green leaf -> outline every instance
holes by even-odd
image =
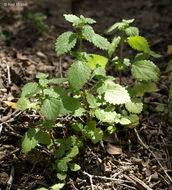
[[[72,127],[75,131],[82,131],[83,129],[83,124],[79,123],[74,123],[73,122]]]
[[[35,190],[48,190],[48,189],[43,187],[41,188]]]
[[[111,126],[108,126],[107,130],[109,134],[112,134],[116,131],[117,127],[116,129],[115,125]]]
[[[133,63],[131,71],[134,78],[139,81],[157,81],[159,77],[160,73],[160,71],[158,67],[152,62],[147,60],[142,60],[140,61],[134,62],[134,65]]]
[[[99,66],[101,67],[97,67],[94,71],[95,75],[98,76],[105,76],[106,75],[106,71],[103,67]]]
[[[92,108],[96,108],[100,106],[101,104],[97,102],[97,101],[96,97],[89,93],[87,93],[87,100],[89,104],[89,107]]]
[[[73,23],[77,23],[80,19],[80,18],[72,14],[66,14],[62,15],[64,16],[66,21]]]
[[[91,71],[88,65],[87,64],[80,61],[75,61],[71,66],[68,71],[68,76],[69,82],[73,89],[77,91],[81,89],[89,79],[91,72]]]
[[[59,180],[63,180],[66,179],[67,175],[65,172],[61,172],[57,173],[57,176]]]
[[[134,61],[135,62],[142,60],[147,60],[148,59],[150,55],[147,53],[139,53],[135,56]]]
[[[21,96],[30,97],[32,97],[35,93],[36,95],[36,93],[38,89],[38,84],[35,82],[29,82],[31,83],[27,83],[22,89],[22,93]]]
[[[31,104],[29,100],[25,97],[22,97],[18,100],[16,105],[19,110],[23,111],[29,108],[30,108],[30,104]]]
[[[49,82],[50,83],[58,84],[63,83],[68,81],[68,79],[66,78],[52,78],[54,79],[50,79]]]
[[[114,24],[106,31],[106,34],[109,34],[116,31],[118,29],[120,29],[124,27],[124,23],[120,22],[118,22]]]
[[[92,42],[95,46],[102,50],[108,50],[110,45],[109,41],[105,38],[99,35],[100,34],[95,34]]]
[[[130,97],[126,89],[120,85],[119,84],[115,84],[114,82],[108,80],[106,81],[105,82],[105,86],[104,99],[108,102],[115,105],[123,104],[130,101]]]
[[[150,52],[150,49],[147,41],[144,37],[140,36],[131,36],[128,41],[129,45],[134,49],[138,51]]]
[[[36,128],[38,129],[32,129],[34,128],[30,129],[25,133],[25,134],[22,139],[22,147],[24,151],[24,153],[28,153],[30,151],[34,148],[35,148],[38,143],[38,139],[35,138],[36,135],[40,129]]]
[[[98,34],[95,33],[92,27],[88,25],[84,25],[82,31],[82,33],[86,40],[87,40],[91,43],[92,43],[97,47],[100,49],[105,50],[107,50],[110,44],[107,39],[103,37]]]
[[[62,108],[62,102],[60,100],[53,98],[48,98],[50,99],[45,99],[41,107],[41,112],[46,119],[49,120],[56,120],[56,119]]]
[[[129,36],[139,36],[139,29],[136,27],[127,27],[125,30],[126,35]]]
[[[64,183],[60,183],[56,184],[50,187],[50,190],[59,190],[63,188],[64,187]]]
[[[172,60],[169,61],[171,62],[169,62],[167,67],[165,71],[166,73],[172,71]]]
[[[47,79],[39,79],[39,83],[42,87],[46,88],[48,83],[49,83],[49,80]]]
[[[113,53],[114,53],[117,47],[121,40],[121,37],[119,36],[117,37],[115,37],[112,42],[109,46],[108,51],[109,58],[111,58]]]
[[[155,109],[157,110],[155,111],[162,112],[165,110],[165,106],[162,104],[158,104],[160,105],[157,105]]]
[[[49,76],[46,74],[42,73],[38,73],[36,76],[36,78],[41,79],[45,79]]]
[[[94,54],[91,54],[92,57],[87,63],[93,71],[94,70],[95,70],[97,65],[102,67],[105,68],[108,61],[108,59],[106,57]]]
[[[81,168],[78,164],[74,163],[73,163],[69,165],[71,166],[70,167],[71,171],[77,171],[81,169]]]
[[[91,24],[95,24],[96,22],[94,19],[90,18],[85,18],[85,23]]]
[[[95,144],[99,142],[101,139],[102,141],[103,135],[103,131],[99,128],[95,128],[94,133],[94,135],[91,139],[91,141]]]
[[[98,119],[103,122],[112,123],[114,123],[117,115],[115,111],[114,112],[106,111],[102,110],[104,109],[97,109],[95,112],[95,114],[97,118]]]
[[[141,113],[141,112],[143,108],[143,104],[140,99],[134,98],[132,99],[131,100],[131,101],[126,103],[125,106],[127,110],[131,113],[136,113],[137,114]]]
[[[119,121],[120,124],[123,125],[127,125],[131,123],[131,121],[126,117],[121,117]]]
[[[77,41],[76,35],[72,32],[68,31],[70,32],[65,32],[58,37],[55,44],[55,48],[57,56],[60,56],[70,51],[75,45]]]
[[[127,117],[130,121],[131,123],[127,125],[128,128],[132,128],[136,127],[139,123],[139,118],[136,114],[132,114]]]
[[[37,139],[39,143],[43,144],[47,144],[47,145],[51,143],[51,138],[49,134],[45,132],[40,130],[40,131],[35,134],[35,139]]]
[[[67,157],[72,158],[76,156],[79,152],[79,150],[77,146],[74,146],[66,155]]]
[[[65,172],[68,171],[68,164],[67,166],[68,162],[72,161],[70,160],[72,159],[68,157],[64,157],[62,160],[58,160],[57,163],[57,168],[61,171]]]

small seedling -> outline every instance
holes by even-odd
[[[33,14],[32,13],[28,13],[27,17],[33,21],[38,28],[37,34],[40,35],[44,34],[44,33],[48,32],[48,26],[45,22],[45,21],[47,18],[47,16],[42,13],[38,13],[40,12]]]
[[[151,55],[158,56],[151,51],[145,38],[135,35],[128,38],[123,34],[115,39],[110,43],[107,39],[96,33],[91,25],[97,23],[93,19],[82,16],[78,17],[74,15],[68,15],[64,14],[65,19],[73,25],[75,32],[69,31],[62,34],[58,37],[55,44],[55,48],[57,56],[61,56],[69,52],[75,58],[67,73],[67,78],[48,79],[48,75],[40,73],[36,76],[39,82],[32,82],[25,85],[22,89],[22,93],[17,105],[20,110],[24,110],[28,109],[37,110],[41,115],[43,119],[36,123],[37,127],[29,129],[25,134],[22,141],[22,146],[25,153],[31,151],[38,143],[45,144],[51,150],[53,150],[55,161],[52,168],[57,172],[57,176],[61,181],[66,178],[68,170],[75,171],[80,170],[80,166],[73,162],[75,156],[79,154],[79,149],[87,140],[91,140],[95,144],[101,140],[105,131],[110,133],[114,133],[118,127],[124,126],[132,128],[138,125],[139,121],[138,114],[141,113],[143,106],[141,99],[145,92],[150,92],[156,88],[155,82],[158,78],[159,74],[159,70],[154,63],[146,59]],[[84,41],[88,41],[98,48],[108,52],[111,58],[118,44],[121,43],[121,54],[120,58],[116,57],[112,59],[115,64],[117,69],[121,72],[131,62],[127,59],[123,59],[123,44],[127,41],[132,48],[143,52],[135,56],[132,66],[132,76],[136,79],[136,83],[134,87],[127,87],[117,84],[114,77],[106,75],[106,67],[109,59],[103,56],[95,54],[89,54],[83,51]],[[65,127],[75,134],[64,138],[60,138],[57,131],[57,119],[59,115],[71,115],[76,121],[70,125]],[[110,32],[117,28],[128,34],[133,34],[128,26],[131,21],[124,20],[121,24],[111,27]],[[78,42],[79,46],[79,52],[73,51]],[[61,87],[63,83],[67,84],[68,88]],[[94,77],[95,84],[90,85]],[[122,72],[119,77],[122,82]],[[134,34],[139,34],[137,30]]]

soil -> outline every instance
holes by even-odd
[[[49,187],[59,182],[54,171],[51,169],[52,159],[42,146],[35,149],[26,155],[21,148],[21,143],[22,137],[29,127],[32,127],[35,121],[39,119],[39,114],[30,112],[21,112],[5,104],[3,101],[16,102],[20,96],[22,87],[28,82],[35,81],[35,76],[39,71],[49,75],[50,78],[64,76],[73,61],[68,54],[61,59],[63,73],[59,70],[59,60],[56,56],[54,46],[57,36],[63,32],[71,29],[70,24],[64,22],[63,13],[81,15],[95,19],[98,23],[93,27],[97,33],[104,35],[104,31],[114,23],[126,19],[135,18],[134,26],[137,26],[140,30],[140,34],[148,39],[151,49],[157,53],[163,55],[160,59],[151,59],[157,64],[161,71],[161,76],[157,84],[157,90],[154,92],[145,96],[144,101],[148,108],[144,113],[140,115],[140,123],[135,129],[119,131],[117,135],[105,136],[101,142],[95,145],[90,142],[80,150],[80,154],[76,158],[76,163],[80,164],[81,170],[77,172],[70,172],[66,180],[64,180],[66,190],[91,190],[132,189],[145,190],[168,190],[172,189],[172,121],[165,113],[156,111],[155,107],[161,103],[168,107],[169,101],[168,97],[170,80],[172,80],[172,76],[165,73],[165,69],[171,58],[168,52],[168,46],[172,44],[172,4],[171,0],[146,0],[142,1],[134,0],[119,1],[115,0],[99,0],[95,1],[89,0],[25,0],[17,1],[20,5],[11,0],[0,0],[0,30],[6,34],[6,39],[0,42],[0,167],[0,190],[25,190],[23,189],[32,190],[42,187]],[[49,31],[45,34],[41,36],[36,34],[37,28],[35,24],[26,17],[29,12],[34,13],[41,12],[47,16],[47,23],[49,27]],[[87,43],[84,49],[89,52],[106,54],[93,48]],[[132,82],[130,79],[130,74],[127,70],[124,74],[124,82]],[[126,47],[124,54],[130,57],[134,55],[130,48]],[[110,75],[117,76],[113,68],[109,67],[108,71]],[[63,127],[60,132],[61,135],[69,132]],[[115,148],[119,155],[115,155],[110,151]],[[125,180],[123,182],[115,181],[112,178],[120,180]]]

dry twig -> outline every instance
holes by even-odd
[[[7,185],[6,190],[10,190],[12,185],[14,175],[15,171],[15,170],[14,166],[12,166],[10,174],[10,177],[7,183]]]
[[[152,150],[150,150],[150,148],[144,143],[140,137],[138,132],[136,128],[134,130],[140,143],[143,147],[149,151],[156,160],[159,165],[162,169],[172,184],[172,179],[171,178],[168,174],[167,172],[162,165]],[[167,184],[170,185],[170,183]]]

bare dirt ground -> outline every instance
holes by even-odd
[[[67,30],[71,29],[70,25],[65,23],[63,16],[64,12],[94,18],[97,22],[94,28],[96,32],[103,35],[105,30],[114,23],[126,19],[136,18],[134,23],[140,30],[140,34],[148,39],[151,49],[164,57],[152,61],[158,65],[161,71],[161,76],[157,84],[157,90],[144,98],[144,102],[148,107],[147,112],[140,115],[140,123],[136,129],[127,131],[123,130],[118,134],[118,143],[114,135],[106,137],[105,136],[101,144],[94,145],[89,142],[81,150],[75,161],[81,165],[81,170],[75,173],[71,172],[66,180],[64,189],[81,190],[87,190],[91,189],[90,179],[93,177],[94,190],[126,189],[151,190],[172,190],[172,120],[169,119],[166,114],[156,111],[155,106],[161,103],[165,105],[169,105],[168,93],[171,76],[164,73],[166,66],[171,58],[167,51],[168,45],[172,44],[172,2],[169,0],[147,0],[143,1],[133,0],[120,1],[114,0],[55,0],[22,0],[23,6],[12,6],[3,3],[12,3],[17,1],[4,0],[0,0],[0,31],[7,31],[9,39],[5,41],[0,41],[0,190],[33,190],[39,187],[48,187],[59,182],[55,174],[51,168],[52,158],[40,147],[39,147],[25,156],[21,148],[21,140],[24,133],[34,124],[34,120],[38,120],[39,116],[32,113],[25,112],[21,112],[5,105],[4,101],[16,102],[20,96],[22,87],[28,82],[35,80],[35,75],[39,72],[49,74],[50,78],[55,77],[60,77],[59,64],[54,48],[54,44],[58,35]],[[42,36],[35,35],[37,28],[27,17],[28,12],[41,12],[48,16],[47,23],[49,26],[49,32]],[[109,144],[118,144],[122,149],[122,154],[116,156],[108,153],[107,151]],[[62,67],[64,76],[66,71],[72,63],[72,59],[67,55],[62,58]],[[98,51],[88,45],[84,48],[89,52],[96,52]],[[126,48],[125,55],[132,56],[132,52]],[[113,75],[117,74],[109,67],[108,72]],[[127,82],[130,73],[126,72],[125,77]],[[120,182],[115,181],[111,178],[115,178],[125,181]],[[61,134],[68,132],[64,129]],[[68,122],[62,121],[67,126]]]

